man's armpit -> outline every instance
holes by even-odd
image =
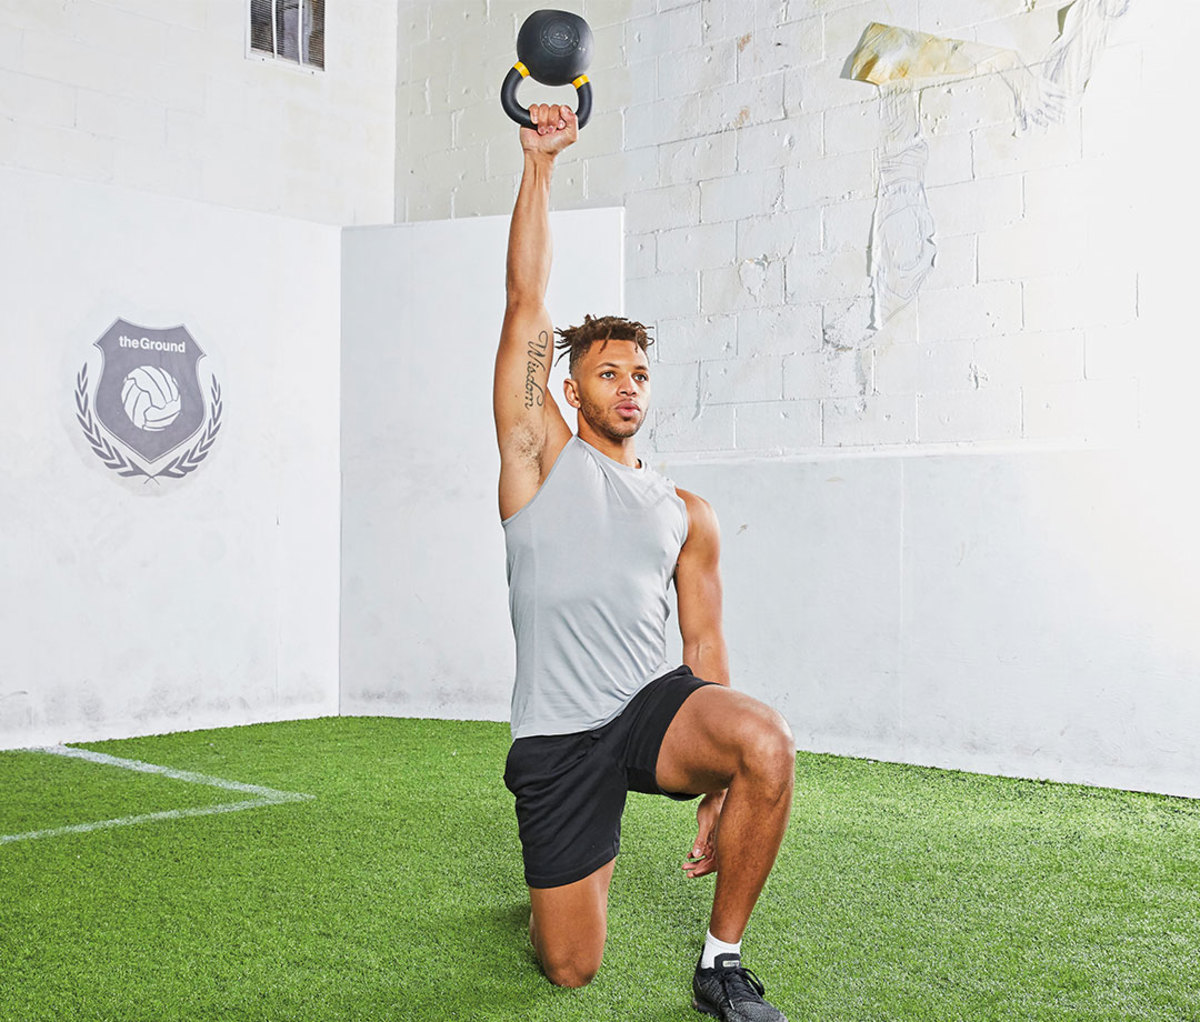
[[[546,443],[546,432],[544,422],[531,422],[525,419],[512,427],[501,446],[502,460],[515,466],[540,468],[542,454]]]

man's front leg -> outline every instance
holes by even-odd
[[[606,938],[608,893],[615,862],[615,858],[578,882],[551,888],[530,888],[531,913],[529,931],[535,952],[548,979],[557,986],[582,987],[591,981],[600,967]]]
[[[739,942],[779,850],[790,813],[795,773],[794,741],[786,723],[776,711],[749,696],[722,686],[707,686],[694,692],[679,710],[664,738],[657,763],[657,782],[666,791],[713,792],[727,789],[717,826],[716,861],[718,871],[710,931],[716,938],[729,943]]]
[[[725,793],[716,823],[715,856],[685,869],[689,876],[718,871],[710,925],[693,979],[693,1007],[726,1022],[787,1022],[784,1014],[764,998],[764,984],[741,963],[741,938],[780,847],[790,812],[795,770],[794,741],[785,721],[777,712],[750,697],[715,684],[698,689],[683,704],[664,737],[657,763],[658,786],[668,791]],[[704,839],[718,800],[707,799],[698,812],[699,833],[695,847],[709,855],[712,842]]]

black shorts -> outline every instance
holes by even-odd
[[[697,795],[665,792],[656,784],[656,764],[663,737],[682,704],[696,689],[712,683],[697,679],[685,665],[643,686],[614,720],[595,730],[561,735],[524,737],[513,742],[507,757],[504,781],[514,795],[527,883],[532,888],[552,888],[578,881],[613,859],[619,850],[620,822],[628,790],[687,800]]]

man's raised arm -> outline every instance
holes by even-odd
[[[507,256],[506,309],[495,366],[493,406],[501,462],[500,517],[508,518],[532,499],[572,433],[547,389],[554,346],[554,331],[544,302],[551,268],[552,246],[549,225],[549,187],[557,154],[577,139],[576,115],[566,107],[540,105],[529,108],[537,129],[520,129],[525,167],[510,227]]]

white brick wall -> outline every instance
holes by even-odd
[[[650,438],[662,452],[786,454],[821,448],[986,444],[1109,443],[1139,425],[1139,296],[1164,292],[1143,258],[1161,200],[1142,202],[1154,173],[1127,138],[1140,121],[1147,68],[1179,66],[1179,44],[1140,0],[1120,22],[1080,104],[1068,105],[1062,124],[1016,134],[1011,92],[998,77],[938,83],[920,90],[919,112],[930,155],[924,181],[935,228],[936,264],[914,301],[877,332],[870,329],[869,245],[878,179],[881,110],[876,87],[842,78],[847,59],[871,20],[1013,49],[1030,62],[1044,54],[1057,31],[1057,4],[1034,0],[583,0],[573,5],[595,29],[594,117],[555,178],[556,207],[614,202],[627,209],[627,314],[657,325],[660,409]],[[510,211],[520,166],[516,132],[499,110],[495,92],[515,56],[514,39],[528,6],[512,0],[450,4],[415,0],[402,5],[398,94],[413,111],[398,174],[397,210],[409,218]],[[524,83],[521,100],[569,101],[573,92]],[[470,66],[465,83],[445,70]],[[1174,145],[1183,161],[1186,130]]]
[[[772,454],[819,446],[821,442],[821,406],[819,401],[782,401],[738,405],[735,423],[735,440],[739,449]]]
[[[737,248],[737,225],[733,220],[665,231],[657,234],[657,270],[664,273],[681,272],[691,269],[703,269],[728,265],[732,261]]]
[[[310,74],[284,64],[246,57],[247,0],[73,0],[69,2],[0,2],[0,160],[6,165],[334,224],[368,223],[392,220],[397,106],[395,90],[397,13],[391,4],[327,5],[326,71]],[[449,136],[433,123],[424,125],[426,142],[445,149]]]

